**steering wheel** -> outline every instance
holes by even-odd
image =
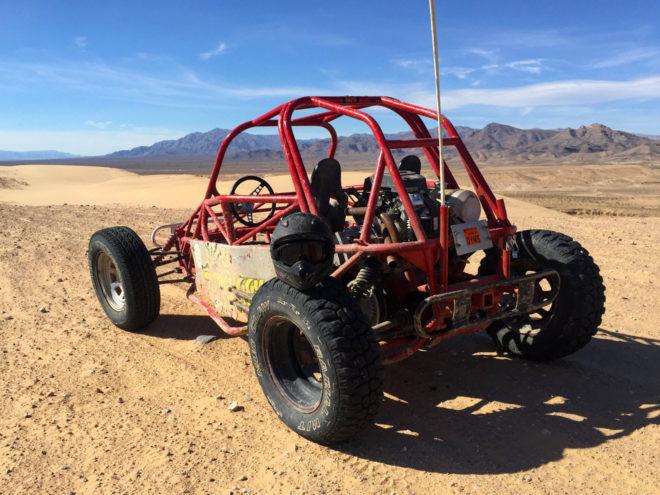
[[[233,202],[228,205],[232,213],[238,222],[249,227],[257,227],[274,216],[276,209],[276,203],[269,203]],[[244,176],[237,180],[233,185],[231,189],[231,194],[257,196],[262,194],[275,194],[272,188],[263,178],[256,176]]]

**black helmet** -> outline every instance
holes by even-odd
[[[290,285],[300,290],[305,290],[311,288],[331,273],[333,265],[334,247],[333,237],[329,227],[322,218],[306,213],[298,212],[285,217],[279,222],[272,235],[270,249],[271,255],[277,276]]]

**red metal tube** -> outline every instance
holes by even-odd
[[[225,239],[229,238],[228,237],[227,232],[222,225],[219,219],[211,207],[207,206],[205,206],[205,207],[209,214],[212,218],[216,225],[218,229]]]
[[[232,326],[220,315],[216,312],[214,308],[195,295],[195,286],[193,283],[187,292],[187,298],[191,301],[201,306],[223,331],[225,333],[231,336],[239,336],[247,334],[247,326],[240,326],[236,327]]]
[[[401,349],[396,352],[391,354],[387,352],[389,346],[397,348],[397,342],[387,342],[382,348],[381,352],[383,355],[383,365],[390,365],[407,359],[424,346],[427,340],[420,337],[418,337],[409,343],[404,343]]]
[[[333,126],[323,119],[319,118],[312,120],[308,120],[307,117],[300,119],[294,119],[291,121],[291,125],[296,126],[310,126],[308,127],[316,126],[321,127],[326,129],[330,135],[330,142],[329,157],[333,158],[337,145],[337,136],[336,131]],[[269,126],[276,127],[279,125],[279,121],[275,120],[268,120],[259,125],[265,127]],[[338,117],[338,115],[333,112],[325,112],[323,113],[326,117],[331,116]],[[309,116],[312,117],[319,117],[320,115]]]
[[[227,235],[226,240],[228,244],[232,244],[235,238],[235,235],[233,221],[229,220],[232,218],[232,213],[229,208],[227,204],[221,201],[220,206],[222,211],[223,219],[225,219],[226,233]]]
[[[370,239],[372,226],[375,215],[375,211],[378,198],[377,190],[378,192],[380,190],[382,179],[384,173],[385,163],[382,152],[381,150],[378,160],[371,190],[372,192],[369,197],[368,203],[366,209],[365,216],[360,237],[360,242],[368,242]]]
[[[357,263],[364,254],[363,252],[355,252],[351,257],[330,275],[334,278],[339,278]]]
[[[279,106],[255,119],[241,124],[229,133],[219,147],[206,191],[205,200],[167,242],[168,250],[176,243],[181,262],[188,275],[194,275],[194,265],[190,252],[190,241],[194,239],[209,239],[210,235],[223,235],[230,244],[240,244],[248,241],[259,233],[268,234],[281,217],[297,209],[317,213],[308,178],[293,131],[293,126],[323,126],[330,134],[329,157],[335,156],[337,145],[336,132],[330,122],[341,116],[347,116],[360,120],[369,126],[380,149],[379,157],[375,169],[373,191],[365,211],[365,222],[359,241],[354,244],[336,246],[337,253],[351,253],[350,260],[335,272],[335,276],[340,276],[366,254],[385,255],[395,253],[426,272],[427,286],[431,294],[448,290],[449,221],[447,207],[440,209],[440,239],[427,239],[418,216],[415,212],[391,153],[391,149],[410,147],[422,148],[437,175],[443,167],[449,188],[458,186],[446,163],[439,163],[437,140],[432,138],[421,117],[438,118],[435,111],[387,97],[303,97]],[[296,194],[279,194],[267,196],[219,195],[216,184],[227,149],[235,137],[247,129],[260,126],[277,126]],[[515,229],[508,220],[503,201],[496,199],[451,122],[442,115],[440,132],[445,131],[444,144],[455,146],[489,220],[489,229],[494,242],[502,251],[500,276],[508,277],[510,270],[510,261],[504,242]],[[390,173],[417,240],[412,242],[384,244],[371,244],[369,234],[375,215],[377,193],[381,185],[386,166]],[[276,215],[265,223],[254,228],[236,228],[229,206],[233,201],[264,205],[271,203],[286,203],[286,207],[278,207]],[[385,107],[400,115],[412,130],[415,139],[387,140],[380,127],[371,115],[360,110],[372,106]],[[414,341],[399,353],[399,357],[409,355],[424,344],[423,338],[422,342]],[[313,107],[323,110],[314,114],[296,118],[292,117],[294,112]],[[225,331],[233,332],[225,320],[209,311],[211,315]],[[207,223],[210,216],[217,228],[209,230]],[[222,216],[218,216],[213,210],[214,205],[220,205]]]
[[[390,106],[384,103],[386,107],[400,115],[412,129],[414,134],[418,138],[431,138],[431,134],[419,115]],[[438,180],[440,175],[439,162],[439,152],[436,139],[435,146],[424,147],[424,152],[435,173]],[[445,162],[444,165],[445,180],[449,188],[457,189],[459,186],[453,174]]]
[[[338,143],[338,139],[336,131],[334,127],[328,123],[325,123],[321,125],[330,133],[331,139],[328,155],[329,158],[334,158],[336,151]]]
[[[257,226],[252,229],[246,234],[241,237],[235,241],[230,244],[237,245],[241,244],[269,227],[274,225],[283,217],[291,213],[298,208],[298,204],[291,204],[290,206],[280,211],[274,215],[269,219],[263,223]]]
[[[413,230],[418,240],[425,240],[426,236],[423,230],[418,216],[414,209],[393,158],[391,152],[387,146],[385,136],[380,127],[373,117],[363,112],[351,108],[343,107],[333,102],[334,98],[316,97],[312,97],[311,102],[319,106],[346,115],[351,116],[364,122],[370,127],[376,141],[381,148],[381,152],[390,173],[393,179],[395,186],[410,222]],[[380,103],[380,98],[373,98],[374,104]]]
[[[235,194],[231,195],[224,195],[204,200],[207,205],[211,206],[223,203],[276,203],[280,202],[285,203],[293,203],[297,201],[297,197],[293,195],[287,194],[261,195],[238,195]]]
[[[317,214],[316,207],[312,198],[308,178],[304,168],[296,140],[291,127],[291,116],[294,109],[294,104],[298,102],[305,104],[304,98],[287,103],[284,107],[280,116],[278,128],[284,151],[298,198],[301,211]]]
[[[281,112],[283,105],[280,105],[256,119],[244,123],[238,126],[234,129],[225,137],[220,146],[216,157],[209,181],[205,197],[208,198],[217,193],[216,184],[225,154],[230,144],[237,135],[249,128],[257,126],[262,122],[270,119]]]
[[[435,248],[437,244],[437,240],[426,240],[424,241],[411,241],[396,243],[368,244],[362,244],[356,243],[335,245],[336,252],[343,253],[351,253],[358,252],[376,254],[381,254],[398,253],[410,251],[416,251]]]

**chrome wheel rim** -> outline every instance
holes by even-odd
[[[106,252],[100,252],[98,256],[96,265],[97,277],[104,296],[107,302],[114,311],[122,311],[125,306],[125,293],[122,281],[114,261]]]

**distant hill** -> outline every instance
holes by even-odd
[[[0,150],[0,161],[10,161],[39,160],[56,159],[73,158],[79,156],[72,154],[53,150],[33,151],[10,151]]]
[[[660,167],[660,140],[612,129],[600,124],[593,124],[575,129],[522,129],[492,122],[481,129],[457,126],[458,131],[477,163],[489,165],[524,164],[639,163]],[[59,152],[31,152],[49,154],[47,158],[29,157],[0,158],[5,165],[13,163],[45,163],[94,165],[127,169],[143,173],[184,172],[208,173],[221,142],[230,130],[217,128],[207,132],[195,132],[175,140],[160,141],[150,146],[143,146],[96,157],[63,158]],[[284,158],[278,134],[265,135],[246,132],[239,135],[232,143],[225,157],[225,173],[242,174],[248,169],[256,173],[267,173],[284,170]],[[336,156],[345,166],[355,169],[372,167],[379,150],[371,134],[353,134],[346,136],[340,136]],[[327,155],[329,139],[299,139],[298,146],[305,161],[312,164]],[[391,139],[403,139],[413,137],[409,131],[386,135]],[[392,151],[396,159],[408,153],[422,151],[397,149]],[[451,147],[446,150],[449,158],[455,157],[455,151]],[[437,129],[431,129],[432,135],[437,136]],[[54,159],[52,153],[59,154]]]
[[[639,136],[655,140],[660,140],[660,135],[642,134],[636,134]]]
[[[621,131],[615,130],[600,124],[593,124],[575,129],[543,130],[538,129],[524,130],[498,124],[490,124],[466,139],[466,145],[479,161],[501,163],[505,162],[512,163],[554,162],[563,163],[597,162],[601,161],[612,162],[647,162],[651,164],[660,164],[660,141]]]
[[[600,124],[594,124],[573,129],[521,129],[501,124],[491,123],[481,129],[462,127],[456,128],[471,152],[479,162],[492,163],[564,162],[571,163],[603,160],[616,161],[645,161],[660,162],[660,141],[651,138],[615,130]],[[225,129],[215,129],[206,133],[195,132],[177,140],[162,141],[155,144],[111,153],[107,158],[165,158],[176,161],[177,157],[210,156],[215,154],[220,143],[229,131]],[[279,137],[275,135],[260,135],[243,133],[234,140],[227,154],[227,159],[232,161],[261,162],[283,158]],[[371,134],[353,134],[340,137],[336,156],[340,158],[358,158],[377,155],[378,148]],[[298,143],[302,155],[307,158],[321,158],[327,153],[328,139],[301,139]],[[412,136],[405,132],[387,136],[401,139]],[[398,149],[397,156],[405,152]],[[432,133],[437,136],[435,128]]]
[[[158,142],[150,146],[142,146],[127,150],[117,151],[106,156],[111,157],[139,157],[185,155],[211,155],[217,152],[219,144],[231,130],[217,128],[207,132],[195,132],[176,140],[167,140]],[[232,145],[232,152],[242,152],[275,150],[281,148],[279,135],[258,135],[247,133],[241,133],[234,141]]]

